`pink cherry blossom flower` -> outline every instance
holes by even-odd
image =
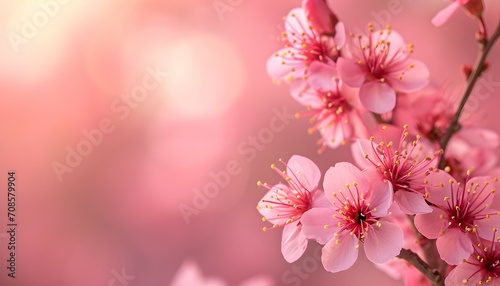
[[[446,172],[440,170],[429,174],[427,181],[427,200],[432,204],[433,212],[426,214],[417,214],[414,221],[417,229],[425,236],[430,239],[437,239],[436,244],[441,258],[449,264],[458,265],[463,259],[467,259],[473,251],[473,245],[469,234],[476,232],[482,238],[486,239],[491,238],[492,228],[500,228],[500,219],[499,212],[490,208],[495,190],[496,178],[488,177],[476,177],[466,180],[464,184],[458,182]]]
[[[325,194],[332,204],[330,208],[314,208],[302,215],[303,231],[307,238],[315,239],[319,244],[326,244],[322,250],[322,262],[325,269],[331,272],[337,272],[345,270],[351,267],[357,259],[360,245],[363,244],[367,258],[374,263],[384,263],[399,254],[403,243],[403,234],[400,228],[384,219],[387,215],[392,202],[392,188],[390,183],[379,180],[370,180],[358,169],[350,163],[338,163],[326,172],[324,182]]]
[[[479,243],[474,243],[474,251],[470,257],[451,271],[446,278],[445,283],[446,286],[459,285],[480,285],[484,284],[489,285],[500,285],[500,242],[498,242],[499,238],[495,236],[492,241],[480,239],[478,239]],[[495,235],[496,236],[496,231],[494,231]]]
[[[337,62],[341,80],[351,87],[360,87],[360,101],[370,111],[381,114],[392,111],[396,104],[396,92],[412,92],[422,88],[428,83],[429,70],[422,62],[413,59],[409,56],[413,51],[413,44],[406,45],[402,37],[397,33],[388,28],[384,30],[375,31],[370,23],[369,28],[369,35],[352,36],[352,41],[343,50],[343,57],[339,58]]]
[[[379,129],[384,132],[376,138],[373,135],[370,140],[362,139],[358,140],[359,146],[352,145],[354,158],[359,167],[366,168],[366,175],[372,177],[384,179],[392,183],[394,193],[394,200],[403,212],[408,214],[427,213],[433,211],[426,202],[424,197],[425,191],[424,181],[429,172],[435,168],[437,164],[437,159],[442,151],[434,151],[431,144],[424,143],[418,135],[414,141],[409,141],[407,130],[408,126],[404,126],[403,132],[397,127],[384,125]]]
[[[328,5],[326,0],[303,0],[302,6],[305,11],[306,16],[309,22],[313,28],[321,34],[332,35],[334,36],[336,34],[335,27],[339,21],[335,14],[331,10]]]
[[[345,39],[344,25],[340,22],[335,25],[335,36],[330,36],[322,35],[311,26],[307,19],[303,8],[295,8],[289,13],[285,19],[285,31],[282,32],[281,39],[285,44],[285,48],[281,49],[271,56],[267,62],[267,72],[274,81],[278,82],[285,80],[290,83],[293,79],[299,78],[303,78],[308,74],[307,69],[310,64],[316,61],[324,62],[331,61],[336,61],[339,55],[339,49],[343,46]]]
[[[169,285],[172,286],[225,286],[229,285],[222,280],[218,278],[210,277],[204,277],[198,265],[194,261],[190,260],[185,260],[182,264]],[[275,284],[271,278],[267,276],[263,275],[259,275],[251,278],[238,285],[243,286],[274,286]]]
[[[431,21],[435,26],[440,26],[444,24],[453,14],[458,8],[462,6],[468,12],[469,16],[477,16],[481,14],[483,10],[483,0],[452,0],[452,3],[445,8],[440,11]]]
[[[309,69],[311,73],[307,78],[307,82],[299,81],[292,82],[292,97],[300,103],[308,108],[308,112],[296,114],[296,117],[309,117],[311,121],[314,125],[307,131],[311,134],[318,130],[322,138],[318,141],[320,153],[327,147],[334,148],[352,141],[356,138],[367,138],[368,131],[358,110],[362,108],[359,102],[358,94],[358,90],[349,87],[339,81],[338,75],[336,70],[335,63],[331,62],[327,64],[316,62],[311,64]]]
[[[307,247],[307,240],[302,231],[301,217],[306,212],[314,207],[328,206],[328,202],[325,197],[323,192],[317,188],[321,177],[321,173],[318,167],[309,159],[298,155],[294,155],[289,160],[284,173],[274,165],[270,165],[288,184],[279,183],[270,187],[267,183],[258,182],[258,186],[264,186],[269,190],[263,198],[258,204],[257,208],[263,216],[263,221],[268,221],[273,224],[273,229],[284,225],[282,238],[281,251],[286,261],[290,263],[295,261],[303,254]],[[264,227],[264,231],[268,229]]]

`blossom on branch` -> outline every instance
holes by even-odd
[[[493,200],[497,179],[490,177],[480,177],[468,178],[464,183],[458,182],[443,170],[439,170],[430,174],[426,181],[427,199],[432,205],[433,213],[423,214],[416,214],[415,219],[415,225],[418,231],[430,239],[437,239],[436,246],[441,258],[449,264],[457,266],[463,259],[467,259],[473,251],[473,244],[470,237],[475,233],[480,237],[486,239],[491,238],[492,229],[500,229],[500,213],[496,210],[490,208]]]
[[[360,87],[360,101],[369,110],[375,113],[382,114],[392,111],[396,105],[396,92],[411,92],[416,91],[426,86],[428,82],[429,71],[422,62],[413,59],[409,56],[413,51],[413,44],[406,45],[402,37],[388,26],[385,30],[375,31],[370,23],[368,35],[352,35],[351,41],[342,50],[343,56],[338,59],[338,70],[342,81],[353,87]]]
[[[332,206],[328,208],[314,208],[302,215],[303,232],[309,239],[314,239],[321,244],[325,244],[322,251],[322,262],[325,269],[331,272],[337,272],[345,270],[351,267],[357,259],[360,245],[363,244],[367,258],[374,263],[385,263],[399,254],[403,243],[403,233],[399,227],[384,218],[388,216],[393,194],[391,183],[380,180],[369,180],[363,173],[352,164],[344,162],[337,164],[326,172],[323,186],[327,199],[331,201]]]
[[[311,134],[318,130],[322,138],[318,141],[320,153],[327,147],[334,148],[347,143],[352,142],[357,138],[366,138],[368,133],[367,129],[364,123],[359,110],[363,109],[359,102],[358,93],[358,89],[351,88],[342,83],[339,79],[335,63],[331,62],[328,64],[317,62],[311,64],[309,70],[311,73],[306,82],[298,81],[292,83],[292,97],[301,104],[307,107],[308,111],[303,113],[297,113],[296,117],[301,118],[308,117],[313,125],[308,131]]]
[[[301,216],[313,207],[323,207],[329,205],[323,193],[318,187],[321,176],[319,168],[309,159],[298,155],[293,155],[286,165],[283,161],[286,169],[282,171],[273,164],[271,166],[288,184],[280,183],[270,186],[266,183],[258,182],[258,186],[263,186],[269,190],[258,204],[257,209],[263,216],[263,221],[268,221],[273,224],[272,229],[280,227],[284,227],[283,232],[281,250],[285,260],[290,263],[295,261],[302,256],[307,247],[307,240],[302,231]],[[266,231],[268,228],[264,226],[263,230]]]

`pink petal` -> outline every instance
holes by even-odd
[[[352,184],[353,182],[357,182],[359,187],[361,188],[368,185],[368,183],[360,170],[350,163],[345,162],[341,162],[332,167],[326,172],[323,185],[326,197],[332,202],[334,198],[332,194],[333,192],[337,192],[340,190],[345,190],[345,184]],[[355,196],[358,194],[354,193],[352,194]],[[353,200],[357,200],[357,198],[352,198]]]
[[[303,214],[301,218],[302,228],[303,233],[308,239],[312,239],[316,240],[319,244],[325,244],[333,238],[333,234],[337,232],[338,226],[335,224],[338,222],[331,217],[336,213],[334,210],[325,208],[313,208]],[[326,225],[329,228],[325,228]]]
[[[360,89],[360,100],[363,105],[370,111],[380,114],[389,112],[393,110],[396,104],[396,94],[394,90],[386,83],[381,83],[376,81],[372,81],[363,84]]]
[[[284,228],[282,237],[281,250],[284,257],[286,261],[290,263],[294,262],[302,256],[305,251],[307,247],[308,241],[304,234],[302,233],[302,229],[301,225],[293,224],[287,224]]]
[[[335,63],[331,61],[327,63],[316,61],[311,63],[308,70],[310,74],[307,79],[307,81],[310,85],[314,89],[326,92],[329,91],[333,91],[337,90],[338,81],[338,75]]]
[[[370,203],[370,207],[372,211],[372,215],[380,217],[386,216],[391,205],[393,201],[393,191],[392,184],[388,181],[382,180],[383,179],[375,179],[370,180],[370,192],[366,200]]]
[[[497,184],[492,177],[488,176],[483,176],[479,177],[475,177],[469,180],[466,187],[468,190],[469,188],[473,189],[476,187],[470,187],[477,184],[477,192],[471,192],[468,197],[470,201],[472,207],[486,208],[492,204],[494,195],[494,191]],[[488,183],[487,187],[484,183]]]
[[[272,202],[276,201],[276,196],[277,192],[282,192],[279,190],[285,190],[290,188],[286,185],[282,184],[276,184],[270,189],[258,203],[258,209],[259,213],[267,219],[270,223],[275,224],[284,224],[288,219],[288,217],[281,216],[277,216],[277,214],[289,211],[290,207],[284,206],[285,207],[276,206],[278,205],[268,203],[267,201],[272,201]],[[274,206],[272,208],[266,207],[270,205]]]
[[[356,144],[351,144],[352,154],[355,163],[362,169],[371,168],[375,166],[365,158],[365,155],[369,155],[367,156],[372,160],[376,160],[377,156],[373,148],[372,143],[370,140],[366,139],[358,139]]]
[[[300,42],[302,39],[302,32],[308,35],[313,36],[313,32],[308,28],[309,24],[305,12],[303,8],[293,8],[288,14],[285,19],[285,28],[287,35],[291,41],[296,40]]]
[[[379,227],[375,226],[366,233],[364,245],[365,253],[369,260],[374,263],[385,263],[399,254],[403,244],[403,233],[399,227],[389,222],[383,221]]]
[[[319,182],[321,178],[321,173],[319,169],[315,163],[309,159],[305,157],[298,155],[293,155],[289,160],[287,164],[287,172],[288,176],[294,180],[298,179],[298,180],[306,189],[310,191],[315,190],[318,186]]]
[[[340,237],[331,240],[323,247],[322,252],[322,257],[321,257],[324,268],[328,271],[334,273],[349,269],[353,265],[357,259],[359,250],[356,246],[359,245],[359,241],[357,237],[353,235],[349,235],[348,233]]]
[[[451,16],[460,6],[460,5],[459,1],[454,1],[454,2],[450,4],[450,5],[438,12],[438,14],[431,20],[432,24],[438,27],[444,24]]]
[[[494,131],[489,129],[483,128],[478,128],[463,128],[454,135],[460,138],[467,142],[474,147],[486,148],[491,149],[497,148],[500,144],[500,138],[498,134]]]
[[[376,43],[380,40],[380,36],[379,32],[382,31],[386,37],[385,41],[390,42],[390,48],[387,55],[387,59],[393,59],[393,61],[399,61],[403,60],[408,57],[408,54],[398,52],[401,50],[406,50],[407,46],[404,40],[400,34],[395,31],[391,31],[387,36],[387,30],[380,30],[371,34],[372,39],[372,43]],[[381,53],[382,46],[379,46],[379,48],[376,48],[377,53]]]
[[[255,276],[248,279],[241,283],[239,286],[274,286],[275,284],[273,277],[266,275],[258,275],[260,276]]]
[[[477,271],[481,269],[477,265],[469,263],[461,263],[449,273],[445,280],[445,285],[449,286],[454,285],[478,285],[479,279],[480,281],[482,277],[482,273],[477,273]],[[467,283],[468,284],[464,284],[463,281],[469,279]],[[474,260],[473,263],[477,263]],[[473,276],[473,274],[477,274]]]
[[[332,206],[331,202],[327,199],[325,193],[321,190],[318,189],[312,192],[312,208],[319,208],[317,207],[324,208],[331,208]]]
[[[400,190],[395,193],[394,198],[395,201],[404,213],[409,214],[429,213],[432,212],[432,208],[427,204],[423,196],[417,193],[408,191]]]
[[[423,88],[428,84],[429,78],[429,70],[423,62],[412,59],[408,59],[400,64],[402,69],[396,69],[396,71],[386,77],[389,84],[394,90],[407,93],[416,91]],[[402,77],[398,77],[401,75],[401,70],[406,71]],[[411,64],[413,67],[409,68]]]
[[[339,74],[342,81],[349,86],[354,87],[360,87],[365,80],[365,76],[366,74],[362,67],[355,62],[341,57],[337,59],[337,69]]]
[[[190,286],[194,285],[213,286],[226,286],[226,283],[219,279],[215,278],[207,278],[203,277],[203,275],[201,271],[196,263],[190,260],[185,260],[182,264],[169,285],[172,286]]]
[[[338,22],[335,26],[335,42],[339,48],[340,48],[344,46],[346,41],[346,34],[344,25],[342,22]]]
[[[500,230],[500,216],[497,215],[497,211],[489,209],[484,212],[487,213],[493,213],[493,215],[488,218],[487,218],[480,220],[476,220],[477,228],[478,235],[482,238],[490,240],[494,237],[493,228]]]
[[[292,79],[295,77],[299,77],[304,74],[305,63],[301,62],[288,64],[288,61],[283,59],[282,55],[286,53],[293,48],[285,48],[281,49],[275,53],[267,60],[266,67],[267,74],[271,77],[271,79],[280,81],[287,79],[287,80]],[[293,68],[296,71],[292,71]]]
[[[449,264],[453,265],[457,265],[461,263],[463,259],[467,259],[473,252],[473,247],[472,243],[467,234],[462,231],[461,229],[453,227],[454,228],[448,228],[445,233],[437,238],[436,245],[441,258],[442,259]]]
[[[324,105],[322,98],[315,89],[311,88],[306,80],[300,79],[294,79],[290,84],[290,94],[296,101],[302,105],[312,109],[322,109]]]
[[[303,0],[302,5],[304,9],[306,15],[312,27],[320,33],[328,33],[333,34],[335,25],[338,21],[337,17],[333,14],[325,0]]]
[[[438,238],[442,231],[447,225],[448,220],[448,216],[445,211],[439,208],[432,207],[432,213],[421,214],[417,214],[414,219],[414,222],[416,229],[426,237],[430,239],[434,239]]]
[[[452,176],[445,172],[441,170],[437,172],[432,172],[427,178],[428,183],[426,185],[426,189],[428,193],[428,197],[427,200],[432,203],[447,210],[448,205],[444,198],[447,197],[451,197],[451,187],[449,181],[450,180],[456,181]]]

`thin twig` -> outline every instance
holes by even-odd
[[[464,107],[467,102],[478,79],[484,70],[486,59],[493,46],[500,35],[500,23],[499,23],[491,38],[487,41],[485,45],[481,44],[481,48],[479,52],[477,60],[473,71],[471,75],[467,81],[467,87],[463,94],[462,99],[458,108],[451,121],[450,126],[445,134],[440,141],[440,145],[441,149],[445,152],[448,144],[453,134],[460,130],[460,126],[459,122],[460,116]],[[444,152],[440,159],[439,166],[440,169],[444,169],[445,165],[445,159]],[[484,22],[480,21],[481,22],[484,26]]]

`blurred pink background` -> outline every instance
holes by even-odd
[[[0,285],[58,286],[121,285],[114,277],[123,270],[133,278],[127,285],[152,286],[169,285],[182,262],[188,259],[195,261],[207,276],[218,277],[232,286],[257,275],[268,275],[279,285],[403,285],[378,270],[362,255],[352,269],[338,274],[327,273],[313,254],[319,246],[311,242],[305,256],[293,265],[307,269],[302,277],[292,273],[293,266],[285,262],[280,253],[281,230],[262,232],[263,223],[255,206],[266,190],[255,185],[258,180],[274,183],[279,179],[268,165],[296,154],[307,156],[317,163],[323,172],[338,161],[351,160],[349,146],[316,154],[318,134],[307,135],[308,122],[277,115],[298,113],[303,109],[291,99],[285,86],[275,86],[265,72],[266,59],[282,45],[277,41],[283,17],[291,8],[300,6],[300,0],[187,0],[77,0],[55,1],[2,0],[0,4],[0,32],[4,37],[0,44],[0,167],[2,187],[0,193]],[[388,24],[415,45],[415,57],[428,64],[434,83],[461,82],[460,64],[473,64],[476,54],[475,25],[461,10],[442,28],[434,28],[429,21],[447,2],[435,0],[342,1],[330,0],[332,6],[349,31],[363,29],[368,22]],[[7,278],[7,239],[1,236],[6,230],[7,173],[10,169],[17,173],[17,256],[17,279]],[[477,112],[484,112],[484,125],[499,132],[497,109],[500,103],[500,45],[491,54],[492,67],[485,77],[494,90],[489,98],[477,100]],[[486,0],[488,26],[492,29],[499,17],[500,2]],[[211,188],[213,196],[192,206],[202,188]],[[86,154],[79,159],[70,158],[71,167],[66,161],[76,149]],[[274,121],[281,123],[279,131],[269,131]],[[31,30],[24,21],[40,23]],[[387,13],[389,4],[399,13]],[[192,210],[187,219],[180,210]],[[86,138],[93,133],[95,145]]]

